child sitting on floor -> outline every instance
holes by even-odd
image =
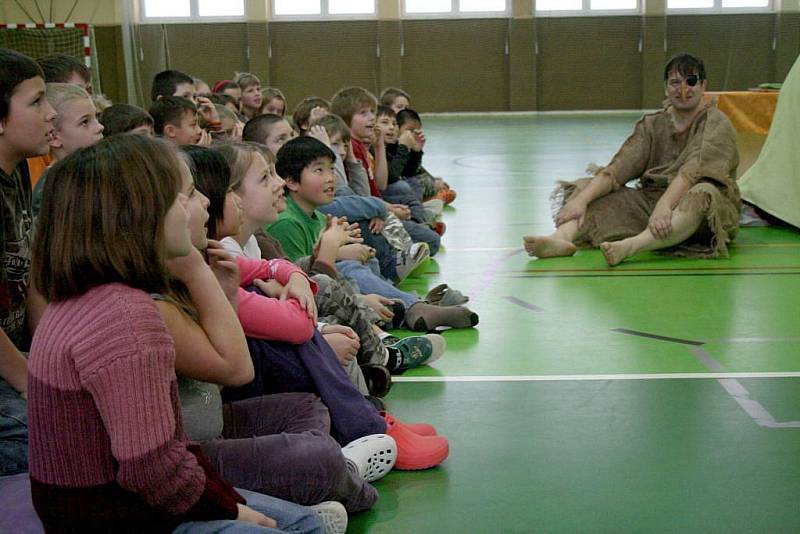
[[[103,139],[104,126],[97,120],[95,107],[89,94],[78,85],[59,83],[47,83],[47,98],[57,113],[54,123],[55,129],[49,137],[50,152],[54,162],[61,160],[81,148],[89,146]],[[33,193],[32,202],[34,215],[38,214],[42,198],[42,193],[47,177],[46,170],[37,183]]]
[[[388,202],[369,195],[368,176],[359,161],[353,157],[350,130],[338,115],[328,114],[312,123],[312,136],[327,144],[336,156],[335,168],[336,178],[336,199],[331,203],[319,209],[324,213],[339,217],[346,216],[349,220],[370,219],[370,229],[374,234],[377,230],[398,251],[406,250],[413,246],[413,241],[400,220],[389,209]],[[341,197],[347,197],[353,205],[351,209],[359,208],[360,216],[355,217],[345,209],[348,205],[342,202]],[[314,127],[324,128],[325,136],[321,135]],[[375,222],[383,222],[382,228],[377,228]]]
[[[153,120],[147,111],[137,106],[126,104],[114,104],[103,112],[99,118],[100,122],[104,127],[104,137],[128,132],[133,133],[154,136]]]
[[[236,73],[233,81],[237,84],[241,92],[240,103],[241,120],[246,121],[261,114],[263,99],[260,79],[253,74],[246,72]]]
[[[224,388],[222,397],[229,402],[275,393],[308,392],[318,394],[330,411],[333,436],[343,445],[370,434],[387,433],[397,442],[397,469],[421,469],[438,464],[447,456],[449,447],[446,439],[434,435],[435,431],[428,425],[413,427],[397,422],[388,414],[379,414],[351,383],[330,347],[314,327],[314,318],[307,316],[313,301],[312,287],[304,275],[289,263],[281,260],[269,262],[237,257],[243,287],[254,283],[259,292],[237,291],[239,318],[247,338],[255,369],[255,379],[245,386]],[[254,161],[257,170],[260,163],[261,171],[252,173],[253,187],[266,187],[262,180],[267,169],[263,159]],[[236,229],[236,215],[234,210],[221,218],[222,226],[217,226],[218,233],[229,227]],[[271,271],[277,284],[264,282]],[[412,427],[427,435],[413,433]],[[284,293],[288,298],[278,300]]]
[[[0,315],[0,403],[2,414],[0,418],[0,476],[22,473],[28,470],[27,369],[28,363],[22,352],[29,351],[31,335],[35,328],[40,310],[34,307],[35,302],[29,289],[33,218],[31,212],[31,189],[28,165],[24,158],[42,156],[49,152],[48,137],[53,131],[53,123],[56,113],[47,100],[42,70],[31,58],[12,50],[0,48],[0,191],[3,201],[0,206],[0,263],[4,266],[0,273],[0,292],[3,296]]]
[[[74,57],[62,54],[53,54],[36,59],[43,72],[45,83],[65,83],[79,86],[91,95],[92,91],[91,84],[91,72],[83,63]],[[35,187],[45,170],[54,162],[50,153],[45,155],[28,159],[28,165],[30,173],[31,185]]]
[[[420,198],[405,178],[416,176],[420,171],[424,138],[420,140],[418,136],[407,130],[400,135],[395,112],[388,106],[378,106],[376,128],[381,131],[386,147],[386,154],[389,172],[387,188],[382,192],[383,197],[390,202],[407,205],[411,212],[411,217],[415,222],[427,224],[436,230],[441,235],[444,231],[443,222],[435,227],[435,219],[437,214],[434,210],[423,205]],[[436,211],[441,214],[442,201],[433,200],[441,205]]]
[[[356,330],[353,357],[358,353],[358,359],[367,380],[375,365],[386,366],[390,372],[398,372],[435,361],[445,350],[445,339],[438,335],[413,336],[402,339],[386,340],[386,347],[380,340],[389,336],[374,328],[349,291],[341,286],[333,263],[321,264],[325,258],[318,254],[314,265],[309,265],[309,272],[321,288],[316,297],[321,321],[328,323],[322,330],[324,336],[337,352],[334,336],[342,334],[327,335],[328,331],[336,332],[335,325],[341,325]],[[226,248],[236,254],[254,258],[263,257],[254,232],[276,221],[280,212],[286,208],[283,190],[284,182],[275,173],[274,156],[267,152],[267,158],[261,157],[264,153],[252,145],[230,145],[217,148],[231,164],[234,192],[241,197],[242,225],[236,233],[221,239]],[[268,174],[272,190],[260,184],[265,170]],[[327,246],[328,235],[323,235],[320,248]],[[338,247],[339,243],[335,242],[333,246]]]
[[[316,208],[331,201],[334,197],[335,181],[333,166],[336,157],[330,149],[318,140],[308,137],[301,137],[288,142],[277,154],[276,172],[286,181],[287,209],[280,216],[277,222],[268,227],[267,231],[280,241],[283,249],[291,260],[312,254],[321,231],[325,226],[326,219]],[[463,306],[434,306],[423,302],[416,296],[399,290],[382,278],[376,265],[371,264],[368,250],[359,260],[345,249],[349,248],[356,253],[362,252],[358,244],[350,244],[333,251],[331,260],[336,262],[337,268],[344,276],[356,284],[363,294],[374,293],[403,302],[405,309],[405,321],[410,329],[428,331],[440,325],[464,328],[478,324],[478,315]]]
[[[396,451],[394,441],[387,436],[366,436],[345,450],[353,470],[349,469],[343,450],[331,437],[328,411],[317,397],[309,393],[289,393],[258,397],[230,403],[223,408],[219,388],[215,384],[234,387],[249,383],[254,377],[253,364],[233,304],[238,305],[238,269],[236,261],[218,242],[206,239],[209,201],[185,176],[184,192],[188,197],[189,226],[192,243],[198,250],[184,258],[169,261],[168,268],[177,281],[175,295],[159,299],[157,304],[176,343],[176,365],[186,432],[194,440],[199,441],[214,466],[222,469],[233,484],[250,490],[263,492],[301,504],[312,505],[328,499],[340,500],[351,513],[367,509],[377,500],[377,494],[360,474],[369,474],[374,481],[392,468]],[[203,147],[184,147],[199,182],[224,181],[230,173],[224,158],[216,151]],[[208,265],[203,259],[200,250],[208,257]],[[281,270],[277,261],[270,265]],[[234,192],[227,195],[235,202]]]
[[[248,121],[245,125],[242,136],[243,141],[257,143],[265,145],[274,155],[286,142],[296,137],[296,133],[288,121],[279,115],[271,114],[262,114]]]
[[[235,106],[236,106],[235,112],[239,113],[239,107],[241,96],[241,89],[238,84],[231,80],[220,80],[214,85],[213,90],[214,94],[226,95],[234,99]]]
[[[187,255],[192,249],[187,223],[186,196],[180,192],[181,176],[175,152],[164,143],[144,136],[115,136],[73,154],[51,168],[33,252],[33,280],[49,303],[37,329],[30,355],[29,380],[30,479],[34,506],[47,531],[162,531],[191,532],[209,527],[208,521],[241,521],[264,527],[321,532],[321,523],[312,510],[259,494],[235,490],[213,469],[199,448],[189,443],[183,434],[176,380],[174,344],[150,295],[169,291],[165,260]],[[80,424],[63,424],[66,419]]]
[[[409,108],[397,112],[396,118],[399,130],[401,136],[408,132],[413,134],[418,144],[420,156],[420,169],[418,174],[407,178],[408,182],[424,202],[433,199],[438,199],[448,205],[454,201],[457,195],[443,179],[434,177],[421,166],[422,151],[426,141],[422,127],[421,118],[417,112]]]
[[[307,97],[300,102],[295,109],[292,115],[292,120],[300,135],[305,135],[309,129],[311,123],[318,120],[330,112],[330,103],[326,100],[320,97]]]
[[[399,113],[402,110],[411,106],[411,99],[408,93],[399,88],[389,87],[382,92],[380,96],[380,105],[390,107],[395,113]]]
[[[211,135],[199,127],[197,109],[191,101],[180,97],[164,97],[155,101],[149,110],[154,122],[154,130],[156,135],[177,145],[190,145],[194,144],[207,145],[211,143]]]
[[[354,155],[368,173],[371,195],[381,197],[388,186],[389,170],[382,130],[376,128],[376,111],[377,101],[371,93],[361,87],[347,87],[338,91],[332,100],[332,112],[340,116],[350,128]],[[414,242],[427,244],[432,257],[436,254],[441,243],[440,236],[430,228],[411,220],[411,209],[406,204],[390,204],[389,209],[402,220],[404,226]]]
[[[260,114],[264,114],[268,113],[277,115],[283,117],[286,111],[286,98],[282,91],[277,88],[269,87],[264,89],[262,97],[263,103]]]
[[[209,132],[218,131],[220,127],[220,119],[213,104],[206,95],[199,95],[192,77],[182,72],[174,70],[167,70],[156,74],[151,85],[151,102],[155,103],[159,99],[170,96],[184,98],[190,101],[196,106],[196,110],[203,123],[203,127],[207,128]]]
[[[428,258],[429,250],[426,244],[410,244],[404,249],[395,251],[380,233],[380,229],[376,228],[376,219],[384,219],[386,211],[382,207],[379,199],[352,197],[336,197],[330,210],[338,216],[352,217],[351,222],[359,224],[365,244],[373,248],[379,262],[381,274],[392,280],[400,281],[410,274],[415,268]],[[283,145],[296,135],[286,120],[275,115],[263,115],[250,120],[244,129],[243,137],[245,141],[263,144],[275,154]]]

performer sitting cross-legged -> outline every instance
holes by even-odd
[[[573,255],[578,247],[599,247],[611,267],[640,252],[667,249],[672,254],[693,257],[727,257],[729,243],[737,233],[741,198],[735,181],[738,158],[735,130],[723,113],[702,100],[707,83],[703,61],[686,53],[670,59],[664,71],[666,106],[663,110],[644,116],[608,166],[595,171],[594,177],[560,184],[554,194],[559,210],[555,218],[557,230],[548,236],[525,236],[524,241],[527,254],[541,258]],[[625,186],[636,178],[639,182],[633,187]]]

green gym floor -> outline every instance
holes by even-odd
[[[450,457],[439,467],[423,472],[394,472],[375,484],[382,496],[374,509],[351,518],[351,533],[582,532],[799,532],[800,522],[800,231],[776,227],[742,229],[727,260],[689,260],[642,254],[613,269],[606,266],[599,251],[581,251],[572,258],[533,260],[522,251],[522,235],[552,231],[549,196],[555,180],[581,177],[588,162],[606,163],[631,130],[639,112],[425,118],[427,168],[457,189],[459,198],[443,215],[448,228],[441,252],[402,286],[423,293],[442,281],[468,294],[481,323],[474,329],[445,332],[449,347],[442,360],[399,376],[385,401],[400,420],[432,422],[450,441]]]

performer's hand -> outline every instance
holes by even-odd
[[[648,227],[650,231],[656,239],[662,240],[668,238],[672,232],[672,225],[671,221],[673,211],[668,207],[662,207],[657,204],[654,210],[650,217]]]
[[[581,202],[574,199],[567,202],[558,213],[556,219],[556,226],[560,226],[572,220],[577,220],[579,229],[583,224],[587,208],[587,206]]]

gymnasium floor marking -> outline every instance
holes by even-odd
[[[446,376],[393,376],[391,381],[401,383],[467,383],[474,382],[478,383],[493,382],[552,382],[633,381],[673,380],[766,379],[800,378],[800,371],[795,372],[739,372],[675,373],[623,374],[552,375],[528,375]]]
[[[510,296],[506,296],[502,298],[509,302],[528,310],[538,312],[544,312],[544,309],[536,305],[523,300],[516,297]]]
[[[713,339],[709,339],[707,343],[761,343],[784,342],[788,341],[792,342],[796,342],[800,341],[800,337],[794,337],[790,336],[788,337],[736,337]]]
[[[677,338],[664,336],[622,328],[615,328],[610,331],[614,332],[657,340],[687,345],[694,345],[699,346],[705,344],[705,342]]]
[[[800,269],[800,265],[792,265],[788,266],[780,265],[774,266],[754,266],[750,267],[746,266],[740,267],[735,266],[725,267],[697,267],[675,268],[639,268],[631,267],[590,269],[592,268],[552,269],[528,269],[504,271],[511,273],[546,273],[599,272],[653,272],[676,273],[687,271],[735,271],[737,272],[755,270],[765,270],[769,269],[780,270]]]
[[[800,275],[800,271],[784,272],[695,272],[684,273],[682,272],[670,273],[666,272],[650,273],[637,273],[627,274],[622,270],[619,271],[602,271],[591,274],[584,274],[580,273],[574,274],[541,273],[534,271],[530,271],[525,274],[508,274],[501,272],[496,274],[505,278],[519,279],[542,278],[603,278],[624,277],[628,278],[657,277],[665,277],[669,278],[680,277],[704,277],[727,276],[739,277],[752,276],[793,276]]]
[[[751,397],[750,392],[735,378],[720,378],[717,381],[725,390],[750,417],[760,426],[767,428],[800,428],[800,421],[778,422],[772,414],[759,402]],[[692,346],[687,349],[694,354],[700,362],[711,371],[722,372],[724,368],[713,356],[700,346]]]
[[[494,260],[484,271],[479,278],[468,291],[470,298],[474,300],[480,297],[483,292],[492,284],[497,277],[497,274],[505,263],[511,258],[522,252],[523,249],[515,249]]]

